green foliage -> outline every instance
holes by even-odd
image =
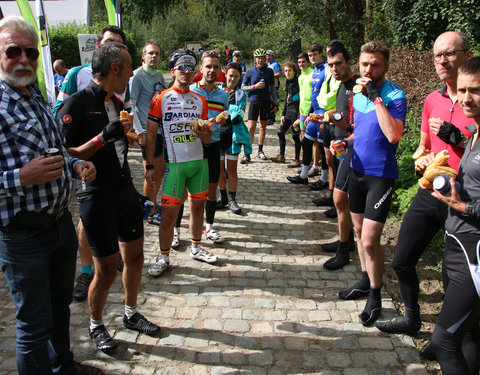
[[[413,108],[408,111],[405,123],[405,129],[397,150],[397,159],[399,171],[399,177],[396,183],[396,189],[393,195],[392,204],[392,212],[399,214],[406,212],[417,191],[418,187],[412,156],[417,149],[420,137],[421,109],[417,108]]]
[[[81,25],[76,23],[68,23],[50,27],[48,30],[50,42],[50,46],[52,58],[52,62],[57,59],[62,59],[69,68],[80,64],[80,56],[79,52],[77,34],[81,33],[88,34],[97,34],[98,29],[94,27],[89,27],[85,25]]]
[[[480,38],[480,30],[478,26],[480,22],[480,14],[477,0],[459,0],[455,2],[443,0],[422,0],[418,1],[408,0],[394,0],[385,2],[385,9],[394,31],[393,38],[396,43],[400,43],[411,48],[417,48],[421,50],[429,49],[438,35],[447,30],[454,30],[463,32],[478,51]]]
[[[97,34],[100,29],[105,26],[105,24],[101,25],[89,26],[79,24],[72,22],[74,23],[61,24],[48,28],[52,60],[58,59],[62,59],[65,63],[67,67],[72,67],[80,65],[80,56],[77,35],[80,34]],[[134,40],[131,33],[126,32],[126,36],[127,40],[126,44],[132,57],[132,62],[140,61],[141,55],[136,47],[137,45]]]

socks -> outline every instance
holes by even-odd
[[[226,189],[222,190],[219,189],[221,199],[221,203],[224,205],[226,205],[228,202],[228,198],[227,191]]]
[[[300,174],[300,177],[304,179],[309,177],[308,176],[309,165],[306,165],[302,164],[302,170]]]
[[[343,291],[339,292],[339,298],[346,300],[352,300],[366,297],[368,295],[370,288],[370,282],[369,277],[367,271],[362,271],[362,279],[351,287]]]
[[[205,205],[205,222],[208,224],[206,225],[210,224],[213,225],[215,215],[216,207],[216,201],[214,201],[206,200]]]
[[[91,276],[93,276],[93,263],[90,264],[85,266],[86,265],[82,265],[81,268],[81,273],[85,273]]]
[[[174,234],[178,235],[179,237],[180,235],[180,229],[182,228],[175,226],[174,229]]]
[[[191,252],[195,254],[198,252],[200,246],[201,240],[197,240],[193,239],[191,241]]]
[[[138,306],[129,306],[125,305],[125,314],[127,318],[127,319],[131,319],[134,314],[138,312],[137,307]]]
[[[258,148],[258,153],[263,152],[263,145],[260,145],[259,143]]]
[[[161,249],[161,259],[162,259],[167,263],[169,264],[170,262],[169,256],[170,254],[170,248],[166,249]]]
[[[322,169],[321,171],[320,180],[324,181],[323,182],[327,181],[328,169],[326,170],[327,169]]]
[[[102,325],[103,325],[103,320],[94,320],[91,318],[90,317],[90,322],[89,327],[90,331],[92,331],[96,328],[97,328]]]

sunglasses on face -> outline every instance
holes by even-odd
[[[173,69],[186,73],[190,72],[194,72],[195,71],[195,67],[194,65],[186,64],[182,64],[177,66]]]
[[[15,59],[19,58],[22,54],[22,51],[24,51],[26,55],[29,60],[33,61],[37,60],[39,56],[39,52],[38,49],[31,47],[24,48],[17,46],[11,46],[4,50],[3,51],[6,55],[8,59]]]

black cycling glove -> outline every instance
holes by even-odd
[[[367,97],[373,102],[380,94],[374,82],[370,80],[366,83]]]
[[[462,140],[464,136],[462,132],[456,127],[452,124],[448,122],[444,121],[439,130],[438,137],[443,141],[448,144],[457,146]]]
[[[120,139],[125,135],[124,133],[124,129],[122,124],[119,120],[115,120],[106,125],[104,129],[102,131],[102,136],[107,144],[108,143],[114,142]]]

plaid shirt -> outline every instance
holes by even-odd
[[[43,213],[54,214],[67,207],[72,187],[72,165],[77,163],[79,159],[71,158],[63,147],[64,142],[62,133],[57,126],[50,109],[37,88],[33,86],[29,86],[32,97],[23,94],[15,90],[2,80],[0,80],[0,178],[0,226],[7,226],[18,211],[34,211]],[[62,175],[58,180],[36,185],[21,186],[20,175],[20,168],[26,164],[32,159],[43,155],[46,149],[53,147],[58,148],[62,152],[65,163]]]

